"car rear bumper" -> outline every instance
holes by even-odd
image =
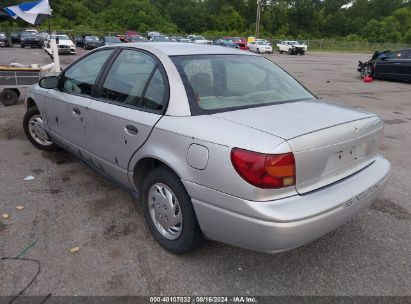
[[[371,165],[359,172],[339,182],[304,195],[295,195],[287,198],[265,202],[257,202],[240,199],[187,181],[183,181],[192,199],[193,205],[201,228],[204,234],[211,239],[240,247],[263,252],[280,252],[301,246],[335,229],[346,222],[362,210],[370,206],[382,191],[390,172],[390,165],[388,161],[379,156]],[[237,210],[222,208],[225,202],[230,206],[238,206]]]

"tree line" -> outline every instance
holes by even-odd
[[[49,0],[52,7],[54,16],[51,20],[52,27],[56,29],[73,29],[77,31],[97,30],[101,31],[122,32],[126,30],[132,30],[143,32],[154,30],[171,34],[196,33],[208,36],[223,36],[227,35],[246,36],[254,34],[256,19],[256,0],[69,0]],[[329,38],[356,41],[381,42],[396,42],[411,43],[411,0],[261,0],[261,11],[260,36],[275,38],[314,39]],[[3,0],[1,6],[15,5],[23,1],[13,0]],[[3,25],[15,25],[17,21],[2,21]],[[20,27],[25,24],[18,21]]]

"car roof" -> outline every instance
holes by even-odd
[[[158,43],[152,42],[148,44],[146,43],[128,43],[126,47],[134,47],[143,49],[154,48],[168,56],[189,55],[197,55],[220,54],[232,54],[239,55],[258,56],[256,54],[230,48],[212,45],[192,44],[183,44],[176,42],[166,42]]]

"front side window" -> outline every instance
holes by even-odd
[[[395,60],[396,59],[406,59],[407,55],[407,50],[399,50],[401,51],[397,51],[389,53],[386,56],[386,58]]]
[[[60,89],[65,92],[86,95],[91,95],[93,87],[99,74],[101,69],[113,51],[112,49],[108,49],[95,52],[87,56],[72,66],[67,70],[65,72],[61,78],[60,83]]]
[[[200,114],[210,112],[217,112],[250,107],[316,98],[292,77],[270,61],[262,57],[243,55],[192,55],[190,56],[176,56],[172,58],[184,82],[193,114]]]
[[[123,50],[117,58],[110,69],[102,87],[100,97],[106,100],[127,105],[154,110],[161,110],[165,104],[166,92],[165,79],[160,71],[157,61],[151,56],[142,52],[131,50]]]

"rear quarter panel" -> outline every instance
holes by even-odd
[[[288,152],[291,148],[282,139],[267,133],[221,119],[209,116],[175,117],[164,116],[156,126],[145,144],[134,156],[129,165],[129,172],[132,172],[139,160],[148,157],[157,159],[165,163],[177,173],[181,179],[234,196],[250,200],[266,201],[296,194],[295,187],[290,187],[278,190],[259,189],[245,182],[237,173],[231,163],[231,149],[235,147],[265,153],[270,153],[276,148]],[[208,149],[208,158],[206,168],[202,170],[191,167],[187,162],[187,152],[191,144],[198,144]]]

